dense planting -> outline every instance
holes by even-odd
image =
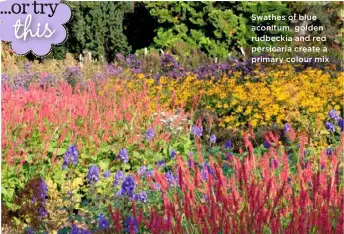
[[[225,63],[209,65],[195,70],[182,67],[172,56],[166,55],[161,58],[159,72],[149,71],[147,63],[132,55],[127,57],[118,55],[116,64],[79,67],[55,64],[43,70],[52,69],[49,73],[40,71],[41,65],[26,63],[16,75],[2,75],[2,218],[4,232],[12,233],[117,233],[339,233],[343,225],[343,119],[340,105],[343,92],[341,88],[342,73],[332,68],[309,68],[302,70],[286,66],[274,67],[254,67],[233,60]],[[61,68],[53,72],[53,66]]]

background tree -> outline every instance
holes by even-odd
[[[85,50],[90,51],[95,58],[99,58],[101,56],[105,56],[108,61],[112,61],[117,52],[127,53],[131,50],[126,37],[123,32],[123,22],[125,14],[132,11],[133,7],[131,3],[127,2],[69,2],[70,7],[72,8],[73,18],[67,25],[69,34],[68,35],[68,39],[63,47],[55,48],[53,51],[52,56],[57,58],[64,57],[65,53],[68,52],[76,54],[81,54]]]
[[[265,22],[254,22],[250,19],[252,14],[265,15],[272,14],[279,15],[288,14],[289,11],[286,5],[279,2],[268,3],[226,2],[148,2],[146,4],[152,16],[156,18],[159,24],[157,30],[157,35],[154,40],[154,46],[166,49],[172,49],[182,41],[188,44],[190,49],[197,48],[213,57],[225,58],[231,52],[252,43],[250,38],[256,35],[251,29],[251,25],[269,25],[271,24],[282,25],[287,23],[281,21],[277,22],[273,21]]]

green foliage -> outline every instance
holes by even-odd
[[[156,47],[164,49],[174,49],[182,42],[187,43],[188,47],[185,51],[185,55],[190,54],[192,50],[199,49],[204,52],[213,57],[224,58],[231,52],[250,43],[250,38],[255,35],[251,30],[251,25],[260,24],[264,24],[264,22],[255,23],[250,20],[251,14],[272,14],[281,15],[289,12],[285,4],[279,3],[250,3],[198,2],[150,2],[146,5],[150,10],[151,15],[156,18],[160,25],[157,31],[157,35],[154,41]],[[269,24],[273,23],[280,24],[284,22],[268,22]]]
[[[68,51],[72,53],[79,54],[86,50],[92,52],[92,56],[96,58],[103,56],[107,58],[107,60],[113,60],[114,56],[116,52],[128,52],[130,48],[127,42],[127,38],[123,33],[123,25],[124,15],[132,10],[130,3],[124,2],[71,2],[69,4],[73,12],[73,19],[69,22],[68,27],[69,36],[65,45],[66,49],[53,50],[53,56],[60,59],[64,53]]]

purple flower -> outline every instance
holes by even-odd
[[[195,163],[193,159],[189,159],[188,162],[188,167],[193,168],[195,167]]]
[[[32,199],[31,198],[32,203],[36,203],[36,211],[37,215],[41,217],[45,217],[47,215],[47,211],[45,207],[46,205],[46,198],[48,191],[47,185],[46,184],[43,178],[39,178],[37,182],[37,189],[34,193]]]
[[[161,189],[159,184],[158,183],[154,183],[154,189],[158,191],[160,191],[160,189]]]
[[[99,179],[99,171],[100,173],[99,167],[95,165],[91,165],[88,172],[87,177],[87,178],[91,184],[92,184],[98,181]]]
[[[35,76],[35,74],[30,72],[24,72],[26,73],[21,73],[16,75],[13,79],[13,89],[23,88],[23,89],[27,90],[30,85],[34,80]]]
[[[173,172],[169,170],[165,175],[166,179],[169,183],[172,187],[176,181],[177,183],[177,178],[173,173]]]
[[[76,166],[78,162],[78,155],[79,157],[78,151],[75,145],[74,144],[70,146],[69,146],[63,157],[64,160],[62,165],[62,169],[65,170],[67,166],[67,165],[72,163]]]
[[[142,166],[138,169],[137,173],[140,177],[144,178],[145,177],[153,177],[154,175],[154,170],[150,169],[152,170],[148,170],[146,166]]]
[[[47,211],[45,207],[45,203],[42,203],[42,206],[40,206],[37,208],[37,212],[40,217],[43,217],[47,216],[48,212],[47,214]]]
[[[207,173],[205,169],[203,167],[201,170],[201,175],[203,180],[206,181],[207,179]]]
[[[47,74],[47,75],[43,77],[39,80],[39,84],[42,88],[45,87],[53,87],[57,82],[58,84],[58,77],[54,75],[50,74]]]
[[[334,152],[332,148],[328,147],[330,148],[327,148],[326,152],[327,156],[331,156]]]
[[[155,135],[155,133],[153,129],[151,128],[149,128],[146,133],[146,138],[149,142]]]
[[[66,70],[63,75],[64,79],[71,85],[74,87],[79,83],[81,82],[83,78],[82,76],[82,72],[80,67],[67,67]]]
[[[225,149],[229,149],[232,148],[232,144],[231,140],[227,140],[225,143],[225,147],[224,145]]]
[[[131,198],[133,196],[133,192],[135,188],[135,181],[133,176],[129,176],[125,178],[122,184],[121,189],[121,195],[126,195]]]
[[[144,191],[140,193],[134,195],[134,199],[137,201],[139,201],[145,203],[147,202],[147,193]]]
[[[122,68],[120,67],[118,67],[118,68],[113,65],[109,64],[108,63],[105,67],[105,71],[106,75],[110,76],[114,76],[122,72]]]
[[[113,185],[116,186],[120,184],[120,181],[124,179],[125,178],[124,173],[120,170],[116,172]]]
[[[35,232],[33,228],[31,227],[29,227],[25,229],[25,233],[28,234],[35,234]]]
[[[80,228],[80,229],[74,224],[73,223],[72,228],[70,234],[91,234],[91,232],[87,230],[83,229]]]
[[[152,168],[151,170],[147,170],[145,175],[147,176],[145,177],[153,177],[154,175],[154,171]]]
[[[128,163],[129,159],[127,150],[125,148],[121,148],[123,149],[120,149],[118,156],[118,158],[122,160],[126,163]]]
[[[137,233],[138,231],[138,223],[135,217],[131,216],[130,216],[126,219],[125,224],[125,231],[129,233],[133,233],[131,232]]]
[[[291,130],[291,127],[289,123],[285,123],[284,126],[284,132],[287,133]]]
[[[191,130],[192,134],[196,137],[201,137],[203,133],[203,127],[201,126],[194,125]]]
[[[207,176],[210,174],[214,176],[215,172],[213,170],[208,164],[209,163],[204,163],[202,168],[201,171],[202,178],[205,180],[207,180]]]
[[[335,132],[336,130],[334,124],[328,121],[325,123],[325,125],[326,129],[331,132]]]
[[[104,178],[108,178],[111,174],[110,170],[108,170],[104,172],[103,176]]]
[[[341,119],[337,119],[339,120],[337,121],[339,126],[341,130],[342,133],[344,130],[344,120],[340,118]]]
[[[266,149],[267,147],[267,149],[271,147],[270,143],[266,140],[264,140],[263,144]]]
[[[172,159],[174,159],[176,155],[176,151],[173,149],[170,150],[170,155]]]
[[[147,170],[146,166],[142,166],[138,169],[137,174],[141,177],[143,177],[145,174]]]
[[[210,139],[209,137],[210,144],[215,144],[216,142],[216,135],[215,134],[211,134]]]
[[[121,53],[117,53],[116,56],[117,60],[119,60],[120,61],[125,59],[125,58]]]
[[[24,68],[25,72],[30,72],[31,64],[31,63],[27,61],[27,62],[24,63]]]
[[[161,160],[157,162],[158,167],[161,168],[165,168],[166,166],[166,164],[164,160]]]
[[[102,214],[100,214],[98,222],[98,225],[99,229],[105,229],[109,227],[109,223],[105,216]]]
[[[273,159],[272,163],[275,170],[276,169],[277,169],[279,164],[278,161],[279,160]]]
[[[43,178],[41,178],[41,183],[39,185],[38,192],[39,190],[39,195],[42,200],[46,200],[45,199],[47,195],[48,189],[46,184]]]
[[[332,109],[331,111],[330,109],[329,116],[329,117],[335,120],[338,120],[339,118],[339,114],[336,110]]]
[[[91,231],[83,229],[80,229],[80,234],[92,234]]]
[[[9,84],[10,80],[10,77],[8,76],[9,75],[3,74],[1,76],[1,82],[5,84]]]
[[[127,64],[131,69],[132,72],[136,73],[140,73],[141,71],[141,61],[135,56],[137,55],[131,54],[130,55],[129,54],[125,60]]]
[[[79,230],[77,226],[78,225],[73,224],[72,227],[70,234],[79,234]]]

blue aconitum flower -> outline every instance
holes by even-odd
[[[25,229],[25,233],[28,234],[35,234],[35,232],[33,228],[31,227],[29,227]]]
[[[125,177],[124,173],[120,170],[116,172],[114,180],[114,186],[116,186],[120,184],[120,181],[124,179]]]
[[[336,110],[332,109],[331,111],[330,109],[329,116],[329,117],[335,120],[338,120],[339,118],[339,114]]]
[[[145,203],[147,202],[147,198],[148,198],[147,194],[144,190],[143,192],[138,193],[134,195],[134,199],[137,201],[139,201]]]
[[[215,175],[215,173],[212,168],[207,164],[209,163],[204,163],[202,168],[201,171],[202,178],[205,180],[207,180],[207,175],[209,175],[209,174],[213,176]]]
[[[188,162],[188,167],[193,168],[195,167],[195,163],[193,159],[189,159]]]
[[[135,188],[135,181],[133,176],[127,176],[124,180],[121,187],[121,193],[122,195],[126,195],[131,198],[133,196],[133,192]]]
[[[31,198],[32,203],[34,203],[38,202],[38,206],[36,207],[36,211],[38,216],[43,217],[47,216],[47,211],[45,207],[46,205],[46,198],[48,190],[47,186],[43,178],[40,178],[37,185],[37,193],[34,193],[32,199]]]
[[[154,131],[153,128],[149,128],[146,133],[146,138],[149,142],[153,137],[154,139],[155,133]]]
[[[211,134],[210,139],[209,137],[210,144],[215,144],[216,142],[216,135],[215,134]]]
[[[153,184],[155,190],[160,191],[161,187],[160,188],[160,184],[156,183]]]
[[[137,173],[140,177],[144,177],[145,174],[147,170],[147,167],[146,166],[142,166],[138,169]]]
[[[150,169],[152,170],[147,170],[145,175],[147,176],[145,177],[153,177],[154,175],[154,169]]]
[[[74,144],[70,146],[69,146],[63,157],[64,161],[63,160],[62,169],[65,170],[67,166],[67,165],[73,163],[75,165],[77,165],[78,161],[78,158],[79,154],[76,146]]]
[[[177,178],[170,169],[165,175],[167,181],[168,181],[171,186],[172,186],[177,182]]]
[[[137,233],[138,231],[138,223],[135,217],[131,216],[130,216],[126,219],[125,224],[125,232],[132,233],[132,232]]]
[[[177,154],[175,150],[173,149],[171,149],[170,152],[170,156],[173,160]]]
[[[103,176],[104,178],[108,178],[111,174],[110,170],[108,170],[104,172]]]
[[[191,130],[192,134],[196,137],[201,137],[203,133],[203,127],[201,126],[194,125]]]
[[[79,230],[77,226],[78,225],[73,224],[72,227],[70,234],[79,234]]]
[[[100,230],[105,229],[109,227],[109,223],[105,216],[102,214],[100,214],[98,222],[98,226]]]
[[[327,148],[326,152],[327,156],[331,156],[334,152],[334,150],[330,147],[328,148]]]
[[[44,207],[46,206],[45,199],[37,208],[36,210],[37,214],[41,217],[46,217],[48,213],[47,212],[46,208]]]
[[[344,120],[340,118],[341,119],[337,119],[339,120],[337,121],[339,126],[341,130],[342,133],[344,130]]]
[[[45,200],[45,199],[47,195],[48,189],[46,183],[42,177],[41,179],[41,183],[39,185],[39,195],[41,199]]]
[[[129,159],[129,158],[128,154],[127,149],[123,148],[121,149],[120,150],[118,156],[119,159],[125,161],[123,162],[128,163]]]
[[[166,166],[166,164],[164,160],[161,160],[157,162],[158,167],[161,168],[165,168]]]
[[[88,230],[87,230],[80,228],[80,229],[76,226],[78,225],[73,224],[72,227],[70,234],[90,234],[92,233]]]
[[[284,126],[284,132],[287,133],[291,130],[291,125],[289,123],[285,123]]]
[[[227,140],[225,143],[225,147],[224,145],[225,149],[231,149],[232,148],[232,144],[231,140]]]
[[[207,179],[207,173],[205,169],[203,167],[201,170],[201,175],[203,180],[206,181]]]
[[[36,202],[34,201],[38,200],[44,203],[47,195],[48,190],[45,180],[42,178],[40,178],[40,182],[39,180],[37,191],[38,191],[38,196],[36,195],[33,196],[32,201],[32,202]]]
[[[99,179],[99,171],[100,173],[99,167],[95,165],[91,165],[88,172],[87,177],[87,178],[91,184],[92,184],[98,181]]]
[[[325,125],[326,129],[331,132],[335,132],[336,130],[334,124],[328,121],[325,123]]]
[[[263,144],[266,149],[267,149],[271,147],[270,143],[266,140],[264,140]]]
[[[208,172],[212,175],[216,174],[215,173],[212,168],[207,164],[209,163],[204,163],[204,166],[202,167],[206,167]]]
[[[115,193],[115,197],[121,197],[122,196],[122,192],[123,191],[119,190]]]

